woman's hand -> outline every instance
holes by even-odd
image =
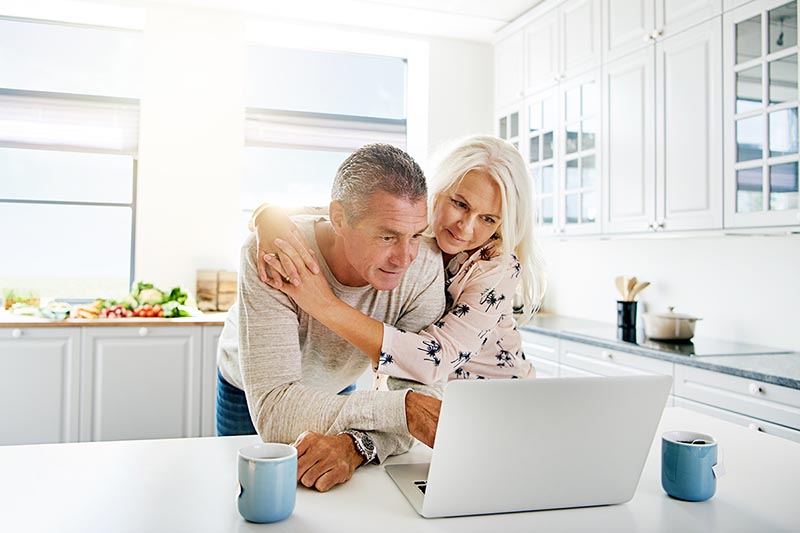
[[[261,211],[254,221],[255,225],[257,245],[257,268],[260,279],[266,284],[270,279],[280,287],[284,282],[290,282],[296,285],[300,283],[298,268],[308,269],[317,274],[319,270],[313,251],[299,230],[287,215],[277,208],[266,208]],[[287,259],[280,254],[280,249],[273,243],[279,238],[291,244],[302,262],[296,265],[293,261]],[[267,259],[269,258],[277,259],[271,263]]]
[[[270,286],[281,291],[293,299],[303,310],[319,319],[318,313],[333,306],[339,302],[338,298],[334,295],[326,279],[317,267],[316,274],[306,267],[306,260],[296,246],[282,239],[277,239],[273,242],[279,251],[277,258],[272,254],[265,255],[265,262],[275,271],[285,271],[285,265],[289,263],[297,279],[288,284],[285,280],[270,278],[265,282]]]

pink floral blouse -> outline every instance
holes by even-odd
[[[535,376],[535,370],[522,351],[521,340],[512,312],[512,304],[522,267],[514,255],[497,253],[496,243],[492,243],[469,255],[465,252],[456,255],[445,268],[447,306],[444,316],[438,321],[419,333],[406,332],[385,324],[378,373],[428,383],[438,381],[447,376],[449,380],[456,379],[523,378]]]

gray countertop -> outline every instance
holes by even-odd
[[[722,340],[697,337],[692,343],[672,344],[653,341],[645,338],[642,332],[637,332],[636,341],[630,342],[617,338],[616,325],[556,315],[542,315],[536,317],[520,329],[609,349],[623,351],[666,361],[761,381],[800,390],[800,353],[778,348]]]

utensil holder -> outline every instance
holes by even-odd
[[[617,324],[618,328],[633,329],[636,327],[637,314],[637,301],[617,301]]]

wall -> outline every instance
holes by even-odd
[[[474,134],[493,134],[493,49],[492,45],[447,39],[430,39],[430,92],[429,115],[429,142],[430,152],[434,153],[441,145],[458,137]]]
[[[549,286],[544,309],[549,312],[611,323],[615,323],[615,302],[618,297],[613,278],[618,275],[636,276],[653,284],[640,294],[640,307],[662,311],[671,305],[681,312],[704,318],[697,325],[697,335],[791,349],[800,351],[800,235],[783,236],[729,236],[603,240],[543,241],[542,246],[548,266]]]
[[[239,179],[242,155],[244,110],[242,90],[243,70],[243,22],[240,16],[220,11],[163,7],[152,7],[147,10],[145,29],[145,83],[141,104],[137,207],[135,277],[139,280],[149,280],[164,288],[179,284],[194,291],[196,269],[201,268],[232,268],[237,257],[240,218]]]

